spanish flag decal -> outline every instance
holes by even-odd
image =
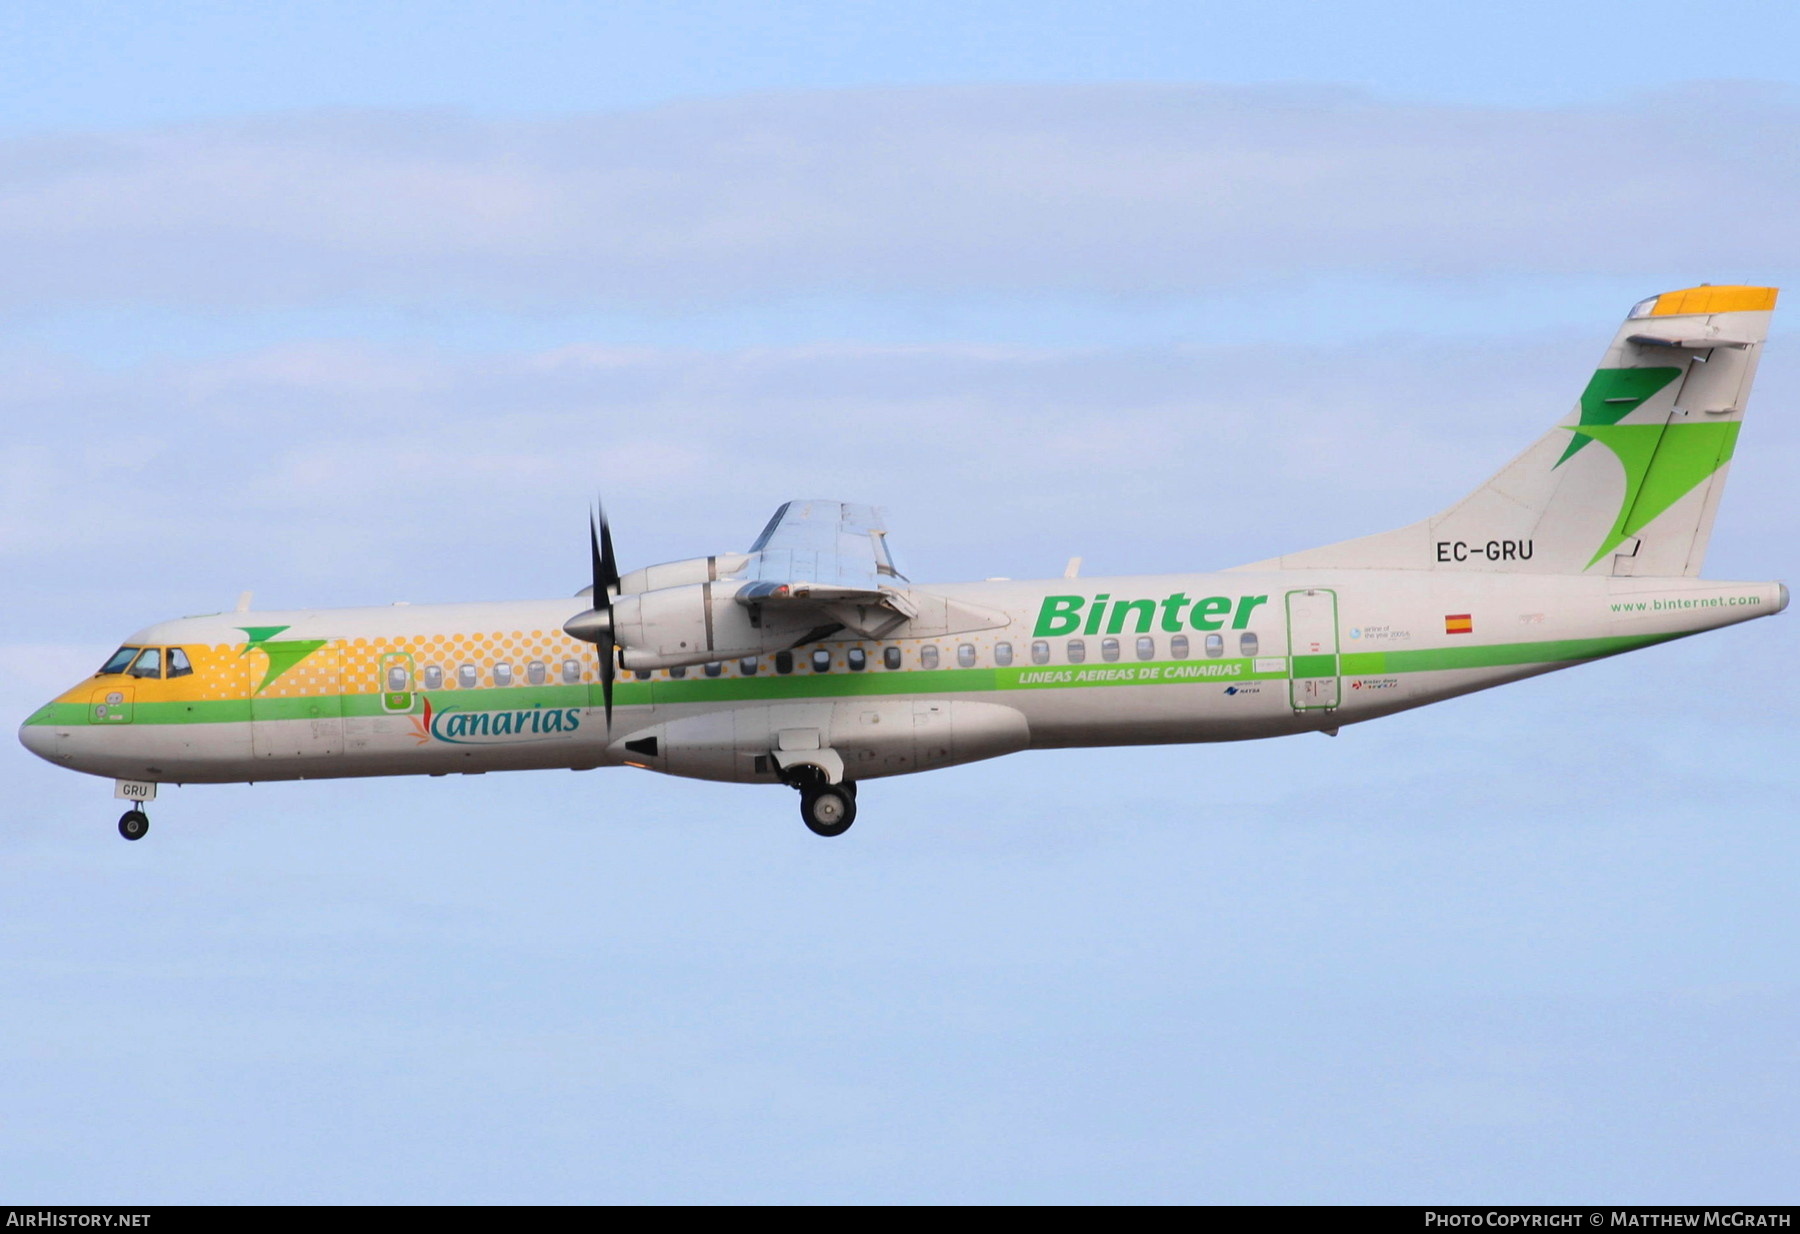
[[[1445,634],[1471,634],[1473,628],[1472,615],[1467,614],[1445,616]]]

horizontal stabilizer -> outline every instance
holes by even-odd
[[[1673,337],[1639,333],[1627,336],[1627,342],[1639,346],[1697,350],[1704,350],[1719,347],[1743,349],[1754,345],[1754,340],[1700,335],[1689,335],[1685,337]]]

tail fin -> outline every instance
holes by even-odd
[[[1777,295],[1775,288],[1706,285],[1651,297],[1634,306],[1576,405],[1562,422],[1468,497],[1433,518],[1400,529],[1274,558],[1241,569],[1344,568],[1420,569],[1531,573],[1671,576],[1698,575]]]

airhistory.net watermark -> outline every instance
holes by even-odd
[[[13,1210],[6,1213],[5,1227],[21,1229],[88,1228],[149,1228],[152,1214],[145,1212],[129,1213],[107,1212],[73,1212],[53,1210]]]

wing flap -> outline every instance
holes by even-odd
[[[749,583],[736,594],[736,601],[760,616],[765,610],[783,626],[815,613],[823,624],[836,624],[868,638],[880,638],[918,614],[918,608],[906,594],[893,588],[862,588],[802,581],[777,582],[762,580]]]

